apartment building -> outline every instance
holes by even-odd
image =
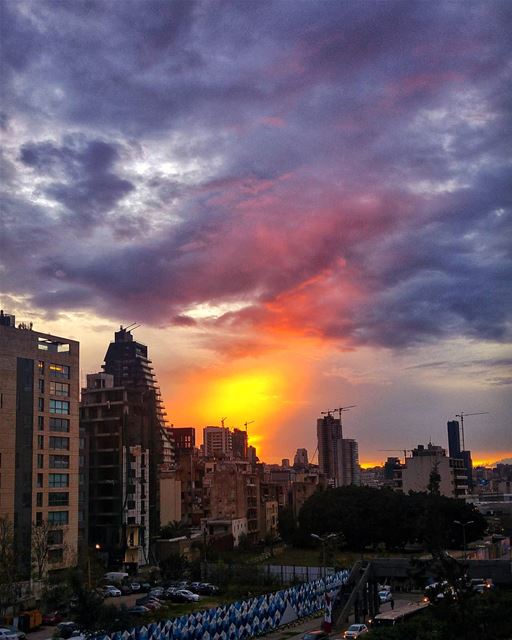
[[[84,512],[84,505],[79,505],[79,342],[36,331],[29,325],[21,324],[16,328],[14,316],[0,312],[0,517],[10,519],[14,528],[14,542],[21,576],[30,578],[37,552],[36,545],[47,545],[47,556],[37,569],[38,575],[75,565],[77,560],[79,514]]]

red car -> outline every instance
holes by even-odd
[[[56,625],[61,622],[62,622],[63,619],[61,614],[57,611],[52,611],[54,612],[49,612],[43,615],[42,619],[42,623],[45,625]]]

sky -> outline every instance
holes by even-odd
[[[81,375],[100,369],[109,341],[120,324],[140,323],[133,336],[148,345],[171,423],[201,428],[216,423],[239,428],[247,421],[250,440],[266,462],[292,457],[299,446],[314,456],[317,418],[324,411],[355,404],[343,414],[344,435],[358,440],[361,461],[368,465],[427,441],[447,447],[446,422],[461,413],[487,412],[465,419],[466,444],[476,461],[492,462],[512,456],[511,231],[512,2],[473,2],[242,0],[198,2],[136,0],[0,0],[2,14],[0,300],[2,308],[39,330],[81,340]]]

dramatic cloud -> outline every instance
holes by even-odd
[[[512,5],[506,1],[452,3],[301,1],[294,2],[90,1],[2,0],[2,124],[4,147],[0,165],[4,185],[0,247],[0,292],[52,318],[71,310],[87,310],[105,318],[128,318],[158,327],[174,327],[233,357],[266,351],[278,335],[309,336],[339,348],[388,347],[397,351],[457,338],[492,344],[510,341],[512,261],[510,248],[512,191],[511,45]],[[504,367],[487,363],[487,383],[501,386],[510,382]]]

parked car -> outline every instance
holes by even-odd
[[[378,592],[379,599],[381,604],[383,604],[389,602],[393,599],[391,592],[386,590],[383,590]]]
[[[132,592],[137,592],[141,591],[141,584],[138,582],[133,582],[129,585],[130,587]]]
[[[152,588],[153,585],[147,581],[145,582],[140,583],[140,590],[143,592],[149,592]]]
[[[108,585],[104,587],[104,592],[106,597],[120,597],[122,594],[121,590],[113,585]]]
[[[3,629],[10,630],[11,632],[15,634],[15,635],[18,640],[25,640],[26,638],[26,634],[15,627],[11,625],[0,623],[1,628]]]
[[[327,633],[321,630],[315,630],[306,633],[302,636],[302,640],[329,640],[329,637]]]
[[[141,605],[137,605],[127,609],[128,613],[133,615],[140,616],[145,615],[145,614],[150,612],[150,610],[148,607]]]
[[[51,611],[53,612],[48,612],[43,615],[42,620],[42,624],[45,625],[56,625],[61,622],[62,622],[62,616],[60,612],[58,611]]]
[[[136,606],[143,606],[151,610],[155,610],[160,608],[163,604],[156,598],[147,597],[141,598],[136,600]]]
[[[187,589],[180,589],[175,592],[175,595],[179,595],[184,597],[187,601],[192,601],[196,602],[200,600],[200,596],[197,594]]]
[[[72,637],[75,632],[79,632],[79,627],[75,622],[69,621],[65,621],[57,624],[57,628],[58,636],[66,640]]]
[[[164,589],[163,587],[155,587],[150,590],[148,595],[153,596],[158,598],[162,596],[163,595],[165,590]]]
[[[200,583],[197,593],[201,594],[202,595],[212,595],[217,593],[220,591],[219,587],[210,583]]]
[[[364,624],[352,624],[344,633],[344,639],[351,639],[358,638],[362,635],[368,633],[369,631],[368,627]]]

